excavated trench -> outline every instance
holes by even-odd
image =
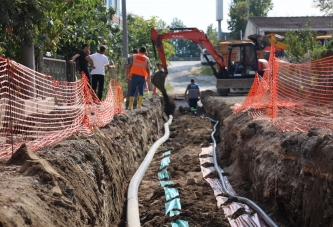
[[[205,97],[203,101],[206,112],[212,114],[213,118],[220,120],[219,137],[218,151],[220,151],[219,164],[228,173],[228,178],[238,195],[250,198],[260,205],[274,220],[280,226],[333,226],[333,196],[332,192],[333,156],[332,149],[333,143],[332,130],[320,128],[312,128],[307,132],[280,132],[268,120],[253,120],[245,113],[232,114],[230,103],[221,101],[221,97]]]
[[[126,226],[126,195],[129,181],[150,147],[163,133],[163,124],[168,120],[158,97],[150,100],[145,100],[143,109],[130,111],[116,116],[110,124],[103,128],[95,128],[92,136],[75,135],[56,145],[40,150],[35,155],[23,146],[10,160],[3,160],[0,165],[1,182],[0,199],[0,226]],[[200,110],[212,118],[220,121],[216,138],[219,163],[224,170],[236,194],[252,199],[280,226],[333,226],[333,203],[332,184],[333,176],[332,131],[320,128],[313,128],[306,133],[296,132],[278,132],[268,120],[253,120],[244,112],[233,115],[230,107],[233,103],[232,99],[212,96],[213,92],[203,92],[202,102],[205,108]],[[158,156],[167,149],[172,149],[170,173],[179,188],[182,205],[181,218],[186,219],[191,226],[229,226],[227,219],[218,208],[212,191],[202,178],[198,158],[199,149],[211,143],[210,136],[212,125],[209,121],[186,114],[186,107],[174,112],[174,121],[171,126],[171,138],[157,154]],[[139,190],[141,222],[143,226],[168,226],[173,219],[164,215],[164,205],[165,199],[160,186],[156,182],[155,170],[148,170],[148,175],[144,178]],[[151,167],[158,166],[155,162]]]

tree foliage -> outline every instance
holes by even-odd
[[[199,56],[200,54],[200,50],[194,42],[190,40],[179,40],[175,39],[177,40],[172,40],[171,42],[174,46],[175,50],[175,54],[178,56],[191,56],[189,55],[195,56]],[[173,19],[169,27],[174,28],[186,28],[186,25],[181,20],[177,18],[173,18]]]
[[[207,29],[206,34],[209,40],[210,40],[214,47],[217,47],[218,43],[218,33],[216,28],[213,28],[213,24],[209,24],[211,25],[208,25]]]
[[[104,43],[111,38],[112,27],[108,20],[110,16],[104,5],[98,0],[55,0],[51,1],[45,0],[17,0],[13,1],[7,0],[3,0],[0,12],[0,25],[2,29],[0,36],[0,48],[5,49],[5,55],[15,60],[20,61],[21,46],[22,42],[26,44],[33,43],[38,51],[50,51],[54,53],[59,52],[63,54],[62,47],[66,47],[83,43],[88,43],[93,44]]]
[[[232,0],[229,11],[229,14],[230,20],[227,21],[228,25],[228,29],[230,30],[231,34],[231,36],[235,39],[239,39],[240,37],[240,30],[244,33],[247,23],[247,9],[248,7],[247,0]],[[273,8],[273,5],[272,0],[249,0],[250,2],[249,15],[250,17],[257,16],[267,16],[268,12]]]
[[[290,31],[286,33],[285,38],[285,43],[289,45],[289,47],[286,53],[287,58],[292,62],[302,62],[311,59],[306,59],[306,55],[314,59],[320,58],[319,57],[319,53],[323,51],[323,46],[318,42],[316,40],[317,35],[316,31],[312,30],[312,29],[309,22],[305,27],[296,31]]]
[[[332,16],[333,14],[333,1],[331,0],[313,0],[314,3],[316,7],[320,9],[320,11],[325,12],[323,13],[327,16]]]
[[[148,52],[148,56],[151,61],[151,66],[153,69],[156,63],[151,39],[150,34],[150,28],[166,28],[166,23],[157,17],[152,17],[147,20],[140,16],[132,14],[129,14],[127,18],[128,18],[128,22],[129,46],[130,51],[135,48],[138,49],[142,46],[146,47]],[[163,41],[165,55],[167,59],[174,54],[174,48],[168,41]]]
[[[82,44],[86,43],[90,44],[92,53],[98,51],[99,45],[104,45],[108,46],[106,55],[113,61],[125,61],[122,57],[123,40],[121,27],[117,24],[110,21],[110,16],[116,12],[112,7],[108,11],[104,4],[99,0],[55,0],[51,1],[45,0],[17,0],[13,1],[7,0],[3,0],[0,10],[0,26],[2,30],[0,34],[0,54],[17,61],[21,63],[22,42],[31,43],[35,44],[35,50],[41,53],[51,52],[53,56],[68,58],[74,55],[81,48]],[[142,17],[130,13],[127,18],[128,22],[129,45],[130,49],[145,46],[147,47],[150,59],[154,59],[150,37],[150,28],[155,27],[162,28],[167,26],[165,22],[156,17],[146,20]],[[174,48],[169,42],[164,43],[166,57],[170,57],[174,52]]]
[[[10,0],[1,0],[0,17],[0,24],[1,28],[0,39],[0,43],[1,47],[9,57],[18,58],[17,53],[21,50],[21,45],[23,41],[31,45],[36,37],[35,32],[36,26],[34,25],[42,23],[44,16],[43,12],[45,7],[41,1],[35,0],[18,0],[14,1]]]

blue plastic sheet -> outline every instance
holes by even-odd
[[[189,227],[189,225],[187,221],[181,220],[176,220],[176,222],[171,222],[171,227]]]
[[[158,179],[161,180],[168,178],[169,178],[168,172],[167,169],[166,169],[162,170],[162,171],[158,173]]]
[[[162,159],[161,162],[160,169],[162,169],[169,165],[170,161],[170,157],[166,157]]]
[[[164,157],[161,161],[160,169],[164,169],[162,171],[158,173],[158,177],[161,185],[164,189],[166,200],[166,201],[170,201],[165,204],[165,215],[169,214],[170,217],[177,216],[175,215],[180,215],[181,206],[180,202],[180,198],[175,198],[179,196],[179,192],[176,188],[172,188],[166,187],[165,186],[169,185],[173,185],[175,184],[171,181],[167,180],[162,180],[164,179],[168,179],[169,177],[166,166],[167,167],[170,163],[170,159],[171,151],[167,151],[162,154],[162,157]],[[171,222],[171,226],[174,227],[189,227],[189,225],[187,221],[181,220],[176,220],[176,222]]]
[[[161,186],[164,187],[167,185],[173,185],[174,184],[173,181],[160,181]]]
[[[180,215],[180,211],[175,211],[171,210],[169,213],[169,216],[172,217],[178,215]]]
[[[181,208],[180,199],[178,198],[176,198],[170,201],[165,204],[165,214],[167,214],[172,210],[174,209],[181,210]]]
[[[164,152],[162,155],[162,157],[169,155],[171,155],[171,151],[166,151],[168,152]]]
[[[180,195],[179,194],[179,193],[177,189],[175,188],[170,188],[164,187],[165,197],[166,197],[166,201],[170,201],[169,200],[174,198]]]

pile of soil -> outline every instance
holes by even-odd
[[[215,119],[220,120],[218,149],[219,157],[219,164],[228,175],[228,179],[238,195],[249,198],[261,206],[273,219],[280,226],[316,226],[333,226],[333,196],[332,192],[333,182],[333,155],[332,151],[333,135],[331,130],[320,128],[313,128],[306,132],[282,132],[277,130],[269,119],[252,120],[245,111],[234,115],[231,108],[232,103],[228,103],[225,98],[206,96],[203,100],[205,111],[211,113]]]
[[[103,128],[95,128],[92,136],[86,136],[79,134],[73,136],[53,146],[45,148],[34,154],[24,146],[9,160],[3,160],[0,164],[1,183],[0,200],[0,226],[38,226],[42,227],[49,226],[125,226],[126,214],[126,194],[129,181],[146,153],[157,138],[157,130],[156,125],[162,125],[166,118],[158,97],[153,100],[144,102],[145,108],[126,112],[126,114],[116,115],[113,121]]]

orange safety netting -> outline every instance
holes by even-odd
[[[243,104],[235,108],[235,112],[244,111],[248,111],[249,115],[255,119],[262,118],[267,118],[272,119],[274,124],[279,130],[286,131],[294,130],[295,131],[306,131],[313,127],[320,127],[333,129],[333,56],[306,63],[296,64],[289,63],[278,59],[274,56],[274,47],[272,47],[268,65],[263,77],[256,75],[254,82],[246,99]]]
[[[115,114],[122,113],[122,105],[123,97],[119,83],[111,79],[105,100],[101,103],[88,82],[87,78],[83,73],[82,80],[75,82],[54,81],[51,76],[39,73],[24,66],[8,59],[0,58],[0,159],[11,156],[24,142],[31,150],[35,151],[43,147],[51,145],[61,141],[75,133],[79,132],[88,135],[92,133],[93,126],[103,127],[111,121]]]

